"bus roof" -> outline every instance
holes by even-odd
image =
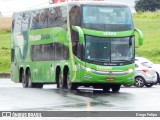
[[[70,4],[79,4],[94,5],[99,5],[97,4],[101,5],[105,5],[118,6],[129,6],[127,4],[119,2],[114,2],[106,0],[107,1],[103,0],[105,1],[97,1],[93,0],[92,2],[92,0],[84,1],[86,0],[82,1],[84,0],[80,1],[76,0],[78,1],[70,1],[58,3],[52,4],[46,5],[48,6],[34,8],[22,11],[14,12],[13,15],[17,13],[20,13],[32,11],[40,9],[43,9],[53,7]]]
[[[96,1],[92,0],[94,1],[90,0],[87,0],[89,1],[70,1],[67,3],[73,3],[77,4],[75,3],[80,4],[92,4],[90,5],[94,4],[92,5],[96,4],[97,6],[97,4],[104,5],[102,4],[107,5],[121,5],[128,6],[124,3],[119,2],[107,1],[109,0],[103,1],[94,0]]]

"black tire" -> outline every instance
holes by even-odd
[[[154,85],[152,84],[145,84],[146,87],[152,87]]]
[[[78,86],[77,85],[72,83],[70,79],[70,75],[68,70],[67,75],[65,78],[66,78],[66,88],[69,90],[76,90]]]
[[[160,77],[158,73],[156,71],[157,77],[157,83],[159,83],[160,85]]]
[[[26,77],[28,84],[28,88],[42,88],[43,86],[43,84],[41,83],[32,83],[30,70],[28,70]]]
[[[136,87],[141,88],[145,85],[145,81],[143,77],[139,76],[138,75],[135,79],[135,84],[134,84]]]
[[[58,88],[62,89],[64,86],[64,82],[61,74],[59,70],[56,75],[57,87]]]
[[[35,84],[32,83],[34,88],[43,88],[43,84],[41,83],[33,83]]]
[[[29,69],[26,75],[26,77],[28,84],[28,88],[34,88],[35,87],[33,83],[32,83],[30,70]]]
[[[121,85],[113,85],[111,86],[112,92],[116,93],[119,92],[120,88]]]
[[[103,86],[103,92],[109,92],[111,88],[110,86]]]
[[[24,73],[23,71],[21,74],[20,72],[20,79],[22,80],[22,84],[23,88],[27,88],[28,87],[28,83]]]
[[[77,90],[78,86],[77,84],[73,83],[72,84],[71,90],[72,89],[73,90]]]

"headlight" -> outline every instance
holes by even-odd
[[[92,72],[91,68],[86,68],[86,71],[90,72],[91,70]]]
[[[129,68],[128,73],[130,73],[134,72],[134,69],[130,69]]]
[[[90,68],[85,67],[81,65],[81,68],[89,72],[93,72],[94,70]]]

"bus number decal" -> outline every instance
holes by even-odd
[[[116,36],[118,34],[115,32],[104,32],[104,35],[109,36]]]

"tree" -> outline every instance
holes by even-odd
[[[160,0],[138,0],[137,2],[136,0],[135,7],[136,11],[140,11],[144,12],[145,11],[149,11],[153,12],[157,10],[160,10]]]

